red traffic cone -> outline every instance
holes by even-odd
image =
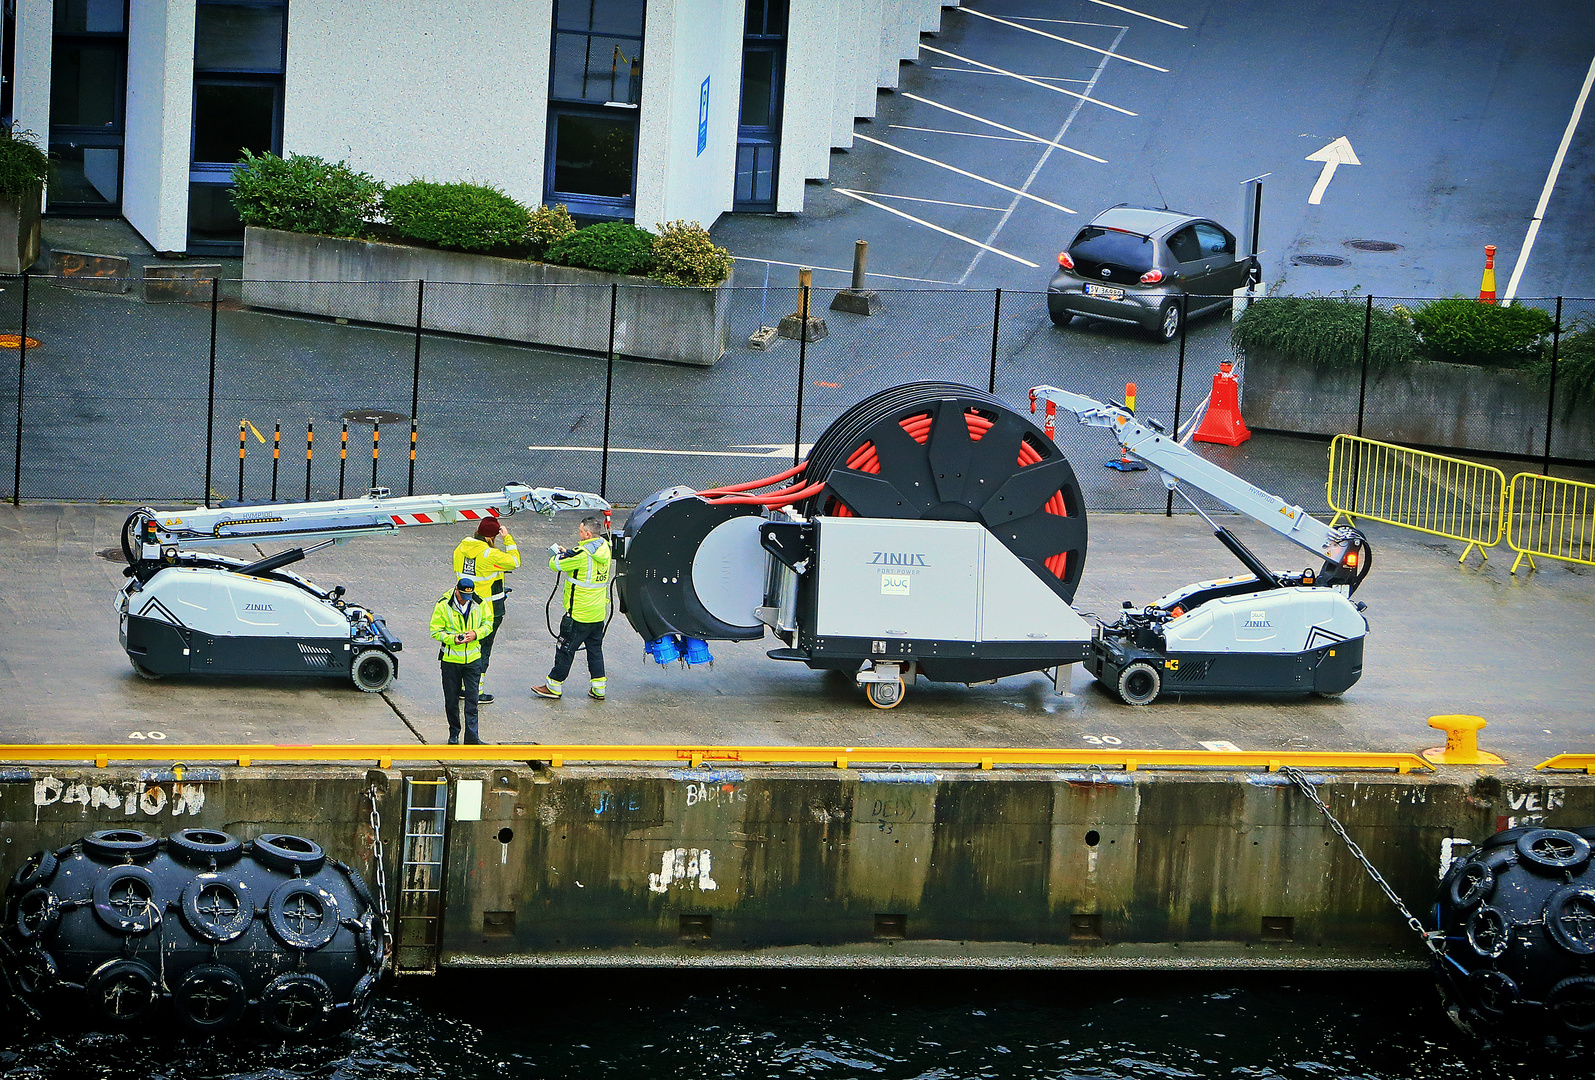
[[[1495,303],[1497,298],[1494,265],[1496,250],[1495,245],[1485,245],[1485,265],[1478,300],[1482,303]]]
[[[1242,418],[1238,402],[1238,381],[1233,373],[1233,363],[1224,360],[1214,378],[1208,409],[1199,427],[1192,437],[1198,441],[1237,446],[1252,436]]]
[[[1120,459],[1106,462],[1105,466],[1122,472],[1137,471],[1148,471],[1146,465],[1132,458],[1127,448],[1122,448]],[[1137,388],[1135,383],[1126,383],[1125,398],[1125,406],[1132,417],[1135,413],[1137,394]]]

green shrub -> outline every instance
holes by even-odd
[[[724,283],[730,276],[734,261],[727,250],[714,244],[707,231],[699,223],[679,220],[656,226],[659,232],[653,244],[655,264],[652,276],[668,285],[712,288]]]
[[[490,186],[466,182],[444,183],[415,178],[408,183],[390,188],[383,199],[383,210],[394,230],[402,237],[433,243],[441,247],[481,252],[525,243],[531,219],[530,211],[503,192]]]
[[[1232,342],[1244,352],[1268,351],[1327,367],[1361,368],[1365,322],[1368,318],[1366,301],[1348,294],[1340,296],[1270,297],[1253,301],[1231,330]],[[1368,357],[1371,368],[1415,359],[1418,348],[1418,338],[1402,313],[1373,308],[1369,325]]]
[[[246,149],[240,162],[233,167],[232,201],[245,225],[342,237],[362,236],[367,222],[377,215],[383,186],[369,175],[354,171],[344,160],[333,164],[313,155],[291,155],[285,160],[268,153],[257,156]]]
[[[579,230],[552,244],[545,256],[547,262],[614,273],[644,275],[654,268],[654,233],[623,222],[603,222]]]
[[[553,207],[541,206],[531,211],[528,239],[532,247],[533,258],[542,258],[551,246],[576,231],[575,223],[564,204],[557,204]]]
[[[30,192],[35,184],[48,178],[49,168],[48,158],[38,145],[37,136],[30,132],[0,126],[0,197],[17,199]]]
[[[1595,316],[1585,315],[1563,330],[1559,343],[1555,393],[1559,401],[1575,401],[1584,405],[1595,405]],[[1552,363],[1549,347],[1543,349],[1529,369],[1541,385],[1549,385]]]
[[[1411,313],[1412,324],[1420,338],[1424,355],[1435,361],[1486,366],[1524,367],[1538,356],[1541,339],[1551,334],[1554,324],[1552,318],[1541,310],[1517,304],[1507,305],[1481,303],[1471,298],[1459,296],[1430,302]]]

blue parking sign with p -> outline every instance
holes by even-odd
[[[697,155],[701,155],[705,150],[707,143],[709,94],[710,90],[710,77],[706,76],[700,87],[700,107],[698,129]]]

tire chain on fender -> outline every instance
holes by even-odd
[[[381,837],[382,823],[378,802],[380,793],[376,785],[372,783],[368,790],[370,805],[369,821],[372,832],[372,848],[377,889],[377,911],[382,923],[382,945],[381,956],[384,963],[392,954],[392,943],[391,924],[384,856],[384,845]]]

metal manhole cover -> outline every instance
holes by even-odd
[[[369,408],[348,410],[342,414],[342,419],[351,423],[368,424],[389,424],[406,422],[411,418],[407,415],[378,409]]]
[[[1335,267],[1345,265],[1347,260],[1339,256],[1323,254],[1302,254],[1292,257],[1292,265],[1298,265],[1328,267]]]
[[[22,347],[23,339],[17,334],[0,334],[0,347],[18,349]],[[41,342],[29,336],[26,340],[26,348],[33,349],[38,348]]]
[[[124,553],[119,547],[110,547],[97,551],[97,556],[107,561],[120,564],[126,564],[126,559]]]
[[[1389,241],[1366,239],[1352,239],[1344,242],[1343,246],[1356,250],[1368,252],[1390,252],[1401,250],[1402,245]]]

